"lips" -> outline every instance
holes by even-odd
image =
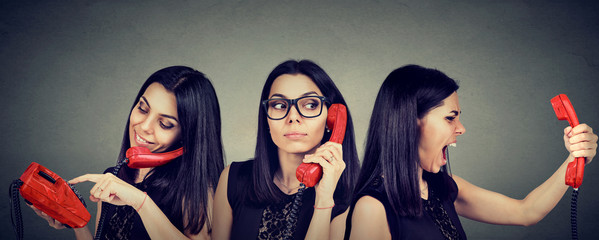
[[[289,139],[296,140],[294,139],[299,139],[304,137],[308,135],[306,133],[296,132],[288,132],[290,133],[285,133],[284,136]]]
[[[148,141],[140,136],[135,132],[134,131],[135,137],[135,142],[140,146],[145,146],[151,144],[153,144],[153,142]]]

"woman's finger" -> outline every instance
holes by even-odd
[[[88,181],[92,182],[96,182],[100,179],[102,178],[103,174],[86,174],[75,178],[68,181],[68,183],[73,184],[75,184]]]

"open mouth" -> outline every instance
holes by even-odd
[[[442,149],[443,155],[443,159],[446,160],[447,160],[447,157],[448,147],[457,147],[457,144],[456,143],[453,143],[449,144],[443,147],[443,151]]]

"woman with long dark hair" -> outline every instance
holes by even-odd
[[[328,108],[332,104],[337,103],[346,104],[341,94],[329,76],[316,64],[307,60],[297,61],[291,60],[279,64],[269,75],[263,88],[259,104],[257,144],[254,159],[243,162],[235,162],[226,168],[221,175],[215,197],[214,228],[213,235],[214,239],[309,239],[342,238],[344,231],[349,201],[359,166],[355,144],[352,120],[348,111],[345,137],[342,144],[327,142],[330,135],[325,128]],[[322,179],[314,188],[300,189],[300,183],[296,177],[296,168],[302,163],[318,163],[323,169]]]
[[[72,184],[88,181],[97,183],[92,187],[90,199],[98,204],[97,222],[103,214],[102,226],[97,226],[97,237],[104,239],[177,239],[183,238],[208,239],[211,227],[211,219],[212,199],[220,173],[224,167],[221,134],[221,126],[219,104],[213,86],[203,73],[185,66],[175,66],[162,69],[151,75],[142,86],[134,101],[125,129],[118,162],[125,158],[125,152],[131,147],[136,146],[148,148],[152,153],[162,153],[183,147],[183,155],[161,166],[133,169],[124,164],[116,176],[112,174],[114,168],[107,169],[104,174],[87,174],[71,180]],[[91,239],[91,234],[87,226],[74,231],[78,239]],[[64,228],[63,225],[34,208],[37,213],[48,221],[54,228]]]
[[[345,237],[351,239],[467,239],[457,215],[486,223],[512,225],[531,225],[541,220],[559,201],[569,187],[564,184],[566,165],[576,157],[586,157],[588,164],[596,154],[597,136],[587,124],[581,124],[575,128],[567,127],[564,131],[564,140],[566,148],[571,154],[553,175],[530,193],[521,201],[478,187],[455,175],[451,175],[446,171],[447,157],[447,147],[456,144],[456,137],[464,133],[465,129],[460,120],[461,113],[457,92],[458,86],[455,81],[439,71],[411,65],[394,70],[384,81],[378,94],[371,117],[363,163],[348,219]]]

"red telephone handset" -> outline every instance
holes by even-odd
[[[560,94],[551,99],[551,103],[555,112],[557,116],[558,120],[567,120],[572,128],[580,124],[579,123],[577,116],[571,103],[567,96],[564,94]],[[566,175],[565,179],[566,185],[571,186],[576,189],[582,184],[584,172],[585,161],[586,161],[584,157],[577,157],[574,161],[569,163],[566,171]]]
[[[178,157],[182,155],[184,151],[182,147],[173,151],[161,153],[152,153],[148,148],[142,147],[130,147],[126,152],[126,157],[128,160],[128,166],[132,168],[143,168],[154,167],[158,166],[163,165]]]
[[[85,226],[91,218],[90,214],[87,210],[83,200],[76,191],[65,181],[58,175],[37,163],[32,162],[19,179],[23,183],[19,188],[20,194],[26,201],[58,221],[73,228],[80,228]],[[13,205],[18,201],[18,195],[17,198]]]
[[[329,141],[334,142],[341,144],[343,141],[345,133],[347,121],[347,110],[345,106],[341,104],[333,104],[328,108],[327,123],[327,127],[332,130],[331,136]],[[320,180],[322,176],[322,168],[319,164],[313,163],[303,163],[299,165],[296,171],[296,175],[297,179],[307,187],[312,187],[316,185]]]

